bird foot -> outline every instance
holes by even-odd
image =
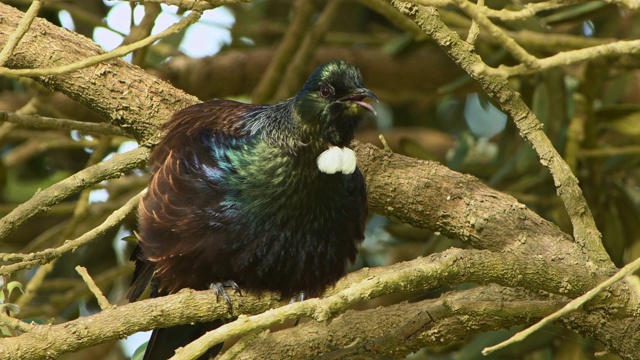
[[[294,295],[291,299],[289,303],[290,304],[292,304],[296,302],[301,302],[305,300],[306,298],[304,291]]]
[[[225,301],[228,306],[229,312],[231,314],[233,314],[233,305],[229,296],[225,288],[225,287],[229,287],[234,289],[236,293],[242,296],[242,292],[240,288],[236,282],[232,280],[227,280],[229,281],[220,282],[212,284],[208,287],[212,290],[216,296],[216,301],[219,302],[221,296]]]
[[[292,304],[296,302],[301,302],[305,300],[306,298],[305,294],[304,292],[300,292],[292,297],[290,301],[290,304]],[[293,326],[295,327],[298,326],[299,322],[300,322],[300,318],[298,316],[295,321]]]

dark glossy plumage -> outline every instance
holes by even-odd
[[[148,192],[139,207],[139,247],[132,256],[137,262],[132,289],[128,296],[131,301],[137,299],[152,278],[157,295],[173,293],[183,288],[206,289],[213,283],[235,281],[244,291],[276,291],[286,298],[302,292],[309,296],[317,296],[345,274],[348,262],[355,259],[358,244],[363,240],[367,205],[364,178],[358,169],[349,168],[347,154],[342,165],[341,152],[352,153],[347,147],[353,138],[356,125],[372,108],[362,100],[375,95],[363,88],[359,71],[350,64],[340,61],[323,65],[314,72],[297,96],[275,105],[253,105],[225,100],[215,100],[195,105],[179,111],[165,125],[166,135],[153,152],[150,161],[152,174]],[[329,157],[329,170],[324,170],[316,159],[329,148],[338,150],[335,164],[332,152]]]

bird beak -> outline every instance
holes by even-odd
[[[369,103],[364,101],[365,98],[369,98],[373,99],[377,102],[379,102],[378,98],[374,93],[369,90],[365,88],[356,88],[352,93],[338,100],[342,102],[350,101],[363,107],[371,112],[374,116],[378,114],[373,107]]]

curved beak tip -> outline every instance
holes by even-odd
[[[376,117],[377,113],[373,107],[367,102],[363,100],[366,98],[370,98],[374,100],[379,103],[377,96],[371,91],[365,88],[356,88],[352,94],[343,99],[346,100],[352,101],[357,104],[363,107],[369,111]]]
[[[368,97],[374,100],[379,103],[379,100],[375,94],[371,91],[365,88],[360,88],[356,90],[356,93],[363,96]]]

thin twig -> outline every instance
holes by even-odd
[[[28,220],[41,213],[46,211],[53,205],[64,199],[68,196],[93,185],[101,181],[122,176],[125,171],[144,165],[149,155],[149,149],[145,148],[139,148],[123,154],[116,154],[111,159],[82,170],[75,174],[43,190],[36,193],[32,198],[16,207],[12,212],[0,220],[0,239],[3,239],[18,228]],[[11,260],[5,258],[0,255],[3,260]]]
[[[151,35],[157,19],[162,12],[162,9],[159,3],[154,3],[146,2],[142,4],[144,8],[144,15],[139,24],[132,23],[129,34],[124,38],[121,46],[143,39]],[[143,67],[144,67],[148,51],[148,47],[144,47],[133,52],[131,63]]]
[[[305,76],[305,72],[309,64],[314,51],[320,43],[328,29],[332,23],[337,11],[344,0],[330,0],[325,7],[319,16],[317,21],[309,31],[290,64],[284,77],[275,95],[275,99],[283,99],[293,94],[298,86],[301,86]]]
[[[536,331],[569,313],[578,310],[584,304],[595,297],[599,293],[616,282],[622,279],[640,269],[640,258],[638,258],[625,266],[614,275],[589,291],[583,295],[571,301],[561,309],[546,317],[537,323],[526,329],[517,333],[509,339],[494,346],[485,348],[482,352],[485,356],[490,354],[509,345],[523,340]]]
[[[76,130],[91,134],[99,134],[125,136],[129,136],[122,128],[106,123],[95,123],[72,120],[47,117],[36,115],[29,115],[0,110],[0,122],[6,122],[23,126],[38,128],[48,128],[55,129]]]
[[[393,153],[393,151],[386,140],[386,139],[383,134],[379,134],[379,139],[381,142],[383,146],[384,151],[388,153]]]
[[[116,58],[123,56],[133,51],[152,44],[156,41],[177,33],[183,30],[190,25],[196,22],[202,16],[202,10],[194,9],[192,12],[165,30],[157,34],[135,42],[131,44],[123,46],[106,53],[89,57],[77,62],[65,65],[47,68],[31,69],[11,69],[0,66],[0,75],[9,76],[45,76],[62,74],[82,69],[88,67]]]
[[[49,297],[49,301],[39,306],[30,306],[23,309],[22,315],[25,319],[32,316],[47,317],[55,316],[69,307],[73,303],[81,299],[89,298],[92,294],[84,282],[78,280],[74,286],[67,290],[55,287],[55,279],[53,283],[50,278],[43,286],[54,290],[54,294]],[[130,277],[134,267],[133,263],[128,263],[123,266],[108,269],[94,277],[95,282],[98,286],[107,288],[111,286],[116,282],[122,281],[122,279]]]
[[[538,13],[544,11],[552,10],[584,3],[584,0],[552,0],[550,1],[544,1],[536,3],[525,3],[522,9],[516,10],[502,9],[498,10],[487,8],[481,9],[488,17],[504,21],[511,21],[520,20],[532,17]]]
[[[517,10],[503,9],[497,10],[485,7],[478,10],[490,18],[505,21],[511,21],[520,20],[532,17],[538,13],[543,11],[552,10],[584,3],[584,0],[552,0],[535,3],[526,3],[521,9]],[[406,2],[425,6],[444,7],[455,4],[453,0],[410,0]]]
[[[250,2],[253,0],[146,0],[143,2],[152,3],[157,3],[176,6],[187,9],[194,10],[207,10],[226,5],[233,4],[240,2]],[[140,0],[121,0],[119,1],[140,2]],[[114,1],[116,0],[109,0]]]
[[[506,34],[504,30],[491,22],[482,12],[477,10],[479,6],[474,5],[466,0],[454,0],[457,6],[477,23],[479,27],[490,33],[493,38],[498,42],[518,60],[529,68],[537,69],[537,58],[529,53],[514,40]]]
[[[479,28],[478,23],[474,20],[472,20],[472,23],[469,30],[467,37],[466,42],[472,45],[475,45],[475,42],[479,34]],[[477,4],[478,8],[482,8],[483,9],[485,8],[484,4],[484,0],[477,0]]]
[[[477,70],[487,67],[479,56],[468,49],[468,45],[454,32],[445,25],[435,8],[425,7],[394,0],[390,1],[399,11],[412,19],[447,52],[450,57],[479,83],[487,93],[497,101],[503,111],[512,117],[521,134],[532,146],[537,153],[542,164],[549,169],[557,189],[557,193],[563,202],[573,226],[573,233],[575,241],[582,247],[586,262],[585,266],[592,271],[603,271],[614,267],[601,241],[601,235],[597,228],[589,207],[576,178],[555,148],[542,129],[542,124],[524,102],[521,97],[511,86],[506,78],[493,74],[482,74]]]
[[[4,65],[11,55],[13,51],[29,28],[30,28],[31,24],[37,15],[44,1],[38,0],[34,0],[29,8],[23,17],[20,21],[16,30],[12,33],[7,42],[0,53],[0,66]]]
[[[22,261],[15,264],[0,266],[0,274],[9,274],[22,269],[29,268],[39,264],[45,264],[53,259],[58,258],[67,252],[74,251],[80,247],[89,243],[105,233],[112,228],[120,224],[126,216],[136,209],[141,198],[146,192],[146,188],[141,192],[132,198],[123,206],[119,209],[113,212],[103,223],[77,238],[66,242],[62,245],[56,248],[47,249],[39,252],[27,254],[1,254],[3,259],[16,260]]]
[[[15,112],[15,116],[29,116],[33,114],[37,113],[39,105],[41,104],[41,96],[34,96],[24,105]],[[2,123],[0,126],[0,142],[4,140],[16,128],[16,124],[10,123]],[[3,116],[4,111],[0,111],[0,122],[3,122]]]
[[[69,138],[62,138],[44,139],[37,137],[28,140],[19,145],[2,155],[2,162],[8,167],[18,164],[24,164],[30,159],[42,153],[56,149],[79,149],[92,148],[99,146],[99,142],[94,140],[82,140],[76,141]],[[124,137],[110,139],[109,146],[116,148],[126,141]]]
[[[102,310],[105,310],[114,306],[114,305],[110,304],[108,300],[88,273],[87,268],[80,266],[76,266],[75,270],[78,272],[90,290],[96,298],[99,305]]]
[[[315,9],[314,1],[304,0],[297,0],[294,4],[295,11],[293,20],[285,33],[283,38],[277,48],[274,56],[271,60],[259,82],[253,91],[252,98],[255,103],[263,103],[269,101],[277,89],[277,85],[280,81],[296,51],[300,46],[310,22]]]
[[[491,68],[487,68],[486,73],[491,75],[508,76],[525,75],[540,72],[547,69],[562,66],[570,65],[578,62],[585,61],[596,58],[601,58],[609,56],[617,56],[631,54],[640,54],[640,40],[632,40],[626,41],[622,40],[615,42],[581,49],[562,52],[556,55],[541,59],[537,59],[535,66],[531,67],[525,64],[521,64],[511,67],[502,65],[496,69]]]

